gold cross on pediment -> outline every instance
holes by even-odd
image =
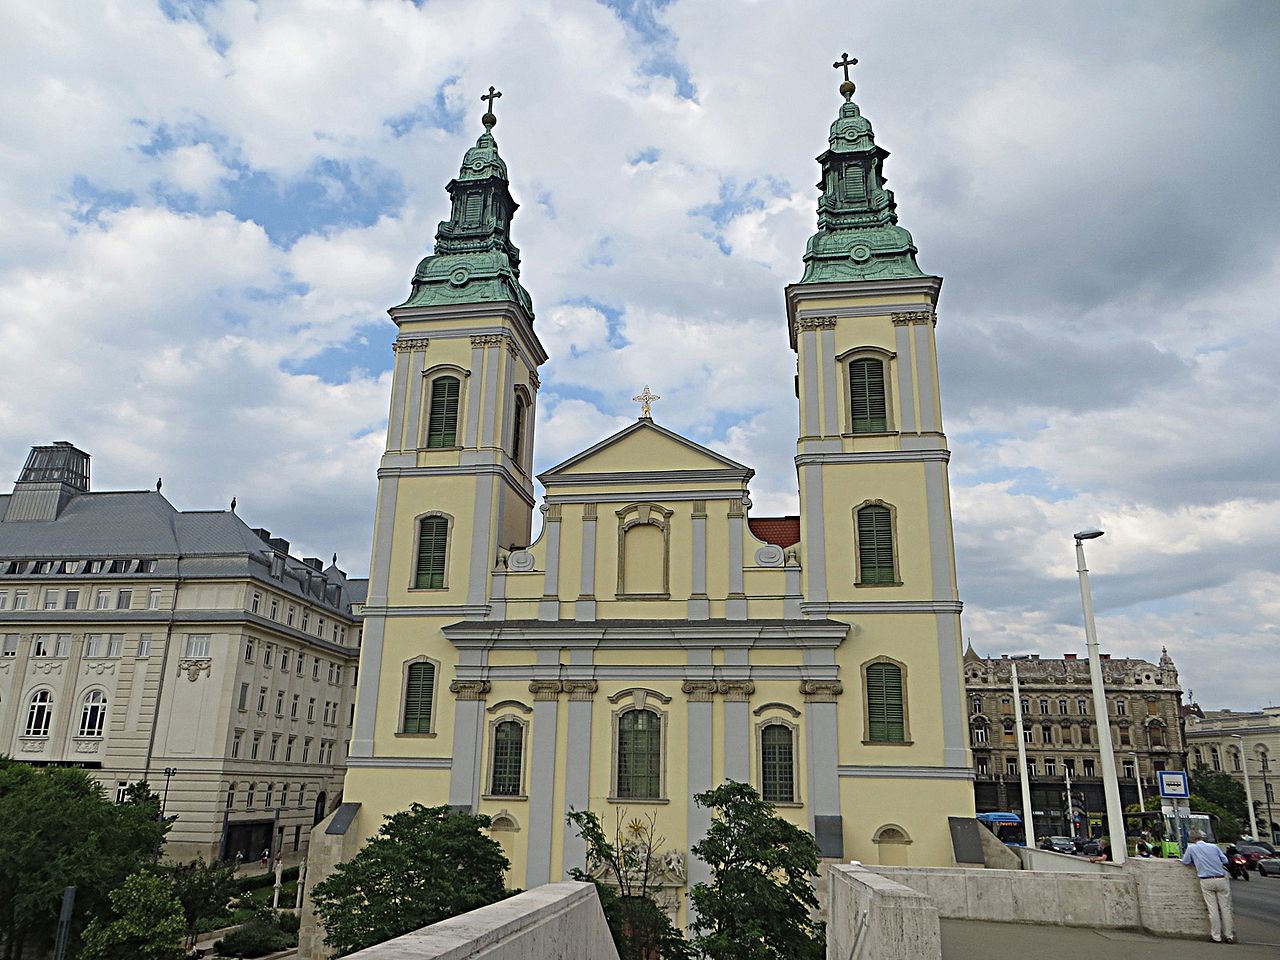
[[[648,385],[646,384],[641,394],[632,398],[633,402],[640,403],[642,408],[641,419],[652,419],[651,412],[651,403],[662,398],[658,395],[652,394]]]

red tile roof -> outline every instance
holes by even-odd
[[[782,517],[768,517],[748,518],[748,525],[751,532],[757,539],[786,548],[800,541],[800,516],[784,516]]]

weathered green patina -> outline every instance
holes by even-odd
[[[532,302],[519,280],[520,255],[510,236],[510,225],[518,205],[510,195],[506,164],[500,157],[492,129],[497,122],[492,110],[493,99],[501,95],[492,89],[483,99],[490,105],[482,120],[486,130],[464,156],[459,176],[446,186],[453,204],[450,219],[440,223],[435,238],[434,253],[421,260],[413,277],[411,294],[402,307],[512,301],[520,305],[532,321]]]
[[[846,58],[834,66],[845,69],[845,80],[839,89],[846,100],[830,130],[829,149],[817,158],[822,168],[823,180],[817,184],[822,193],[818,206],[818,231],[807,242],[804,258],[805,270],[800,283],[815,283],[919,277],[924,275],[915,262],[916,249],[909,232],[898,225],[893,193],[885,187],[882,165],[889,152],[875,144],[871,125],[851,98],[856,88],[848,78],[848,67],[857,62]]]

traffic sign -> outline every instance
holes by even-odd
[[[1186,799],[1190,797],[1189,782],[1186,771],[1157,771],[1159,793],[1162,798],[1175,799]]]

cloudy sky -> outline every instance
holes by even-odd
[[[498,137],[521,208],[513,228],[550,362],[543,370],[536,457],[541,470],[634,419],[631,397],[646,382],[662,395],[658,420],[755,467],[756,513],[795,512],[794,403],[781,288],[799,277],[804,241],[813,230],[818,154],[840,101],[831,62],[845,49],[859,58],[857,98],[891,156],[886,169],[924,270],[945,276],[938,330],[966,635],[982,654],[1083,649],[1071,532],[1098,524],[1108,536],[1089,545],[1104,650],[1154,659],[1167,644],[1203,706],[1249,709],[1280,700],[1280,432],[1275,428],[1274,320],[1280,295],[1280,192],[1276,189],[1280,6],[1272,2],[749,2],[398,0],[259,2],[0,0],[0,459],[15,476],[30,444],[68,438],[92,452],[97,488],[148,488],[158,475],[180,508],[220,508],[237,495],[242,516],[356,572],[366,571],[377,460],[383,446],[393,326],[387,318],[448,208],[444,187],[479,130],[480,92],[500,88]]]

